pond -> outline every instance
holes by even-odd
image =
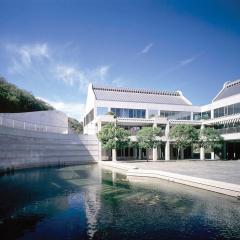
[[[124,174],[103,168],[97,165],[78,166],[59,168],[42,168],[17,171],[13,174],[0,177],[0,239],[7,239],[104,239],[179,239],[240,239],[240,200],[222,195],[165,181],[140,178],[127,178]]]

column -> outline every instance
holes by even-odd
[[[204,147],[201,147],[200,150],[200,160],[204,160],[205,158],[205,151]],[[202,123],[201,128],[201,130],[204,129],[204,125]]]
[[[139,148],[139,160],[143,159],[142,158],[142,149]]]
[[[156,147],[153,148],[153,154],[152,152],[153,156],[153,161],[157,161],[158,157],[158,148]],[[155,117],[154,119],[153,128],[157,128],[157,123],[155,121]]]
[[[182,148],[180,151],[180,159],[184,159],[184,150]]]
[[[153,147],[153,161],[157,161],[158,157],[158,150],[156,146],[154,149]]]
[[[170,141],[166,141],[165,148],[165,160],[170,160]]]
[[[116,154],[116,149],[112,149],[112,161],[115,162],[117,161]]]
[[[134,159],[137,159],[137,148],[135,147],[134,146],[133,151],[134,157],[133,155]]]
[[[165,149],[165,160],[170,160],[170,148],[169,133],[170,128],[169,121],[166,126],[165,133],[166,140]]]
[[[212,152],[211,153],[211,160],[214,160],[215,159],[215,155],[214,151]]]
[[[205,150],[202,146],[200,149],[200,160],[204,160],[205,158]]]

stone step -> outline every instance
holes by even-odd
[[[18,143],[13,143],[9,144],[9,143],[0,144],[0,154],[1,156],[1,152],[8,151],[12,151],[31,150],[39,150],[43,149],[50,150],[88,150],[90,151],[99,149],[99,146],[95,144],[86,144],[88,145],[80,144],[60,144],[54,143],[56,144],[43,143],[39,143],[37,144],[33,143],[29,143],[23,142],[23,143],[16,144]]]
[[[1,159],[12,158],[25,157],[32,156],[30,157],[46,156],[44,157],[53,156],[94,156],[92,155],[97,156],[98,154],[98,150],[93,151],[83,150],[70,150],[72,151],[66,150],[48,150],[44,149],[42,150],[35,150],[37,151],[31,150],[12,151],[1,151],[0,157],[0,161]]]
[[[73,134],[64,134],[56,133],[42,132],[34,131],[19,129],[12,128],[0,126],[0,135],[16,136],[31,137],[37,138],[54,139],[66,139],[75,140],[79,139],[84,140],[97,140],[97,136],[95,135],[87,135],[79,134],[81,135]]]
[[[66,164],[68,165],[79,164],[83,164],[96,163],[97,159],[97,157],[91,156],[92,157],[86,156],[80,156],[82,157],[76,156],[56,156],[46,157],[41,156],[37,157],[21,158],[20,157],[16,159],[11,159],[1,160],[0,163],[0,170],[5,170],[8,168],[22,168],[39,166],[60,165]]]
[[[73,164],[92,163],[98,161],[98,141],[96,136],[63,134],[47,133],[7,128],[0,127],[0,170],[12,167],[17,168],[21,168],[35,166],[66,164]]]
[[[17,144],[26,143],[34,143],[39,144],[43,143],[48,144],[46,143],[53,144],[83,144],[83,145],[87,144],[94,145],[98,144],[98,141],[75,141],[54,139],[55,140],[45,139],[36,139],[32,138],[28,139],[24,138],[11,138],[1,137],[0,135],[0,144],[9,143],[7,144],[19,143]]]

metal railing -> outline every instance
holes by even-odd
[[[218,132],[221,134],[229,134],[236,133],[240,133],[240,126],[238,127],[232,127],[220,129],[218,129]]]
[[[42,132],[58,133],[67,134],[69,133],[69,131],[68,127],[52,125],[47,124],[39,122],[24,121],[7,117],[0,115],[0,126],[8,127],[12,128],[28,130]]]

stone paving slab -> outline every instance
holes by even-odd
[[[120,162],[125,164],[123,165],[135,166],[140,169],[145,170],[156,170],[170,172],[172,173],[201,178],[230,183],[240,185],[240,160],[234,161],[188,161],[178,160],[180,161],[172,162],[173,161],[167,162],[160,161],[158,162]]]

